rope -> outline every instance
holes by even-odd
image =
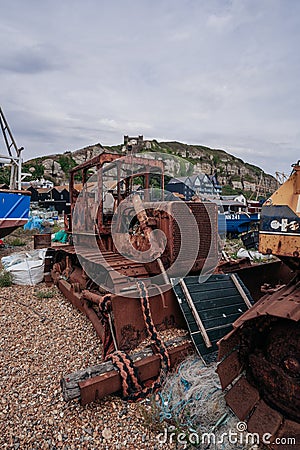
[[[205,441],[197,447],[206,450],[232,450],[233,445],[229,438],[231,431],[237,432],[237,424],[238,420],[226,404],[223,392],[220,385],[215,363],[211,363],[206,367],[198,356],[188,358],[178,367],[176,372],[168,376],[158,395],[155,399],[155,406],[153,410],[155,414],[154,418],[171,425],[166,429],[168,430],[187,437],[187,446],[182,448],[194,448],[193,443],[189,444],[188,439],[192,432],[197,434],[201,443],[201,437],[204,433],[209,434],[215,434],[216,441]],[[253,442],[247,440],[247,434],[245,431],[244,436],[240,434],[237,435],[238,439],[234,446],[234,450],[254,450]],[[176,435],[172,440],[176,443]]]
[[[107,353],[106,360],[111,360],[114,366],[120,374],[122,381],[122,392],[124,400],[131,401],[138,401],[143,399],[157,391],[161,385],[162,374],[170,369],[170,360],[167,349],[162,341],[159,337],[152,318],[149,301],[148,291],[143,281],[138,281],[137,285],[140,296],[140,300],[146,328],[147,334],[152,340],[161,361],[161,370],[158,376],[150,385],[146,385],[140,380],[137,369],[129,355],[127,353],[120,351],[116,351],[111,354]],[[105,309],[105,304],[103,301],[103,315],[107,313]]]
[[[117,351],[110,355],[109,355],[107,359],[110,359],[115,367],[119,372],[121,377],[122,383],[122,391],[124,400],[134,400],[136,396],[138,396],[143,389],[143,385],[141,385],[136,367],[134,365],[129,355],[121,351]]]
[[[161,360],[166,371],[170,371],[170,361],[167,349],[163,342],[159,337],[151,315],[148,291],[143,281],[137,281],[137,285],[140,296],[140,300],[148,337],[152,339],[155,346],[159,354]]]
[[[101,314],[100,320],[101,320],[104,330],[102,357],[104,359],[115,350],[115,348],[109,324],[109,314],[111,311],[111,296],[109,293],[108,295],[104,295],[99,303],[99,310]]]

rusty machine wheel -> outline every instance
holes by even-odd
[[[281,449],[300,448],[300,274],[299,270],[300,260],[300,211],[299,206],[300,184],[300,160],[293,167],[293,171],[290,177],[263,205],[261,214],[259,248],[263,254],[272,254],[280,258],[295,274],[294,278],[285,286],[271,290],[233,324],[234,329],[219,342],[219,364],[217,369],[223,389],[227,391],[225,396],[228,404],[240,420],[245,420],[248,424],[248,431],[263,434],[269,432],[272,436],[272,448]],[[294,446],[283,445],[280,437],[295,437]]]
[[[291,282],[274,293],[265,295],[248,311],[233,324],[234,330],[219,342],[219,364],[217,369],[222,387],[226,392],[225,397],[227,403],[239,419],[248,423],[248,432],[255,432],[262,436],[266,433],[270,433],[274,441],[282,436],[294,436],[300,443],[300,283],[296,276]],[[283,447],[274,444],[274,448],[293,448],[288,446]]]

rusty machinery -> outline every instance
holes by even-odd
[[[70,302],[89,318],[103,343],[105,357],[115,351],[131,351],[146,337],[150,327],[152,331],[187,327],[168,278],[199,273],[206,263],[211,270],[215,265],[218,252],[217,225],[217,207],[211,202],[184,202],[166,198],[164,191],[164,165],[162,161],[130,152],[125,155],[104,152],[71,170],[70,186],[71,214],[65,218],[65,227],[69,235],[69,244],[49,249],[46,258],[46,281],[54,281]],[[249,430],[265,430],[264,423],[270,423],[267,428],[274,436],[298,429],[299,416],[300,336],[299,329],[300,307],[297,296],[298,274],[287,287],[276,287],[263,298],[255,287],[251,293],[258,302],[235,322],[233,331],[220,341],[218,373],[226,393],[227,402],[241,420],[248,420]],[[300,236],[299,230],[299,165],[295,165],[292,177],[263,206],[260,236],[260,250],[279,256],[293,268],[297,268]],[[81,398],[82,405],[119,389],[122,383],[112,366],[95,367],[63,379],[64,398]],[[142,380],[148,380],[158,373],[163,352],[159,345],[158,350],[138,356],[135,364]],[[266,271],[261,266],[237,271],[249,288],[273,276],[279,263],[265,265]],[[167,342],[170,366],[176,364],[191,348],[191,344],[178,339],[177,346]],[[233,268],[220,263],[215,272],[230,272]],[[154,202],[151,189],[153,179],[158,187]],[[145,287],[147,294],[143,296],[149,303],[143,305],[139,294]],[[186,252],[181,256],[183,236],[190,237],[185,241]],[[144,316],[147,308],[151,313],[151,318]],[[105,206],[106,194],[111,198]],[[143,185],[139,193],[137,184]],[[177,218],[182,225],[179,230]],[[290,247],[292,236],[294,246]],[[138,250],[139,258],[135,257]]]
[[[169,278],[199,273],[204,266],[214,268],[218,251],[217,226],[217,206],[210,202],[185,202],[173,196],[171,200],[166,198],[164,187],[164,162],[158,159],[144,157],[127,146],[127,153],[123,155],[104,152],[70,171],[70,188],[71,214],[65,217],[65,228],[69,235],[69,244],[49,248],[46,257],[45,280],[54,282],[69,300],[90,319],[97,333],[102,339],[105,356],[115,350],[126,351],[133,349],[150,334],[146,324],[151,320],[144,315],[150,313],[153,327],[158,331],[173,328],[187,328]],[[192,347],[189,341],[170,351],[172,365]],[[101,395],[98,387],[91,387],[91,381],[84,400],[83,388],[81,398],[82,402],[93,400]],[[136,283],[140,280],[146,290],[147,308],[141,306],[141,296]],[[155,370],[159,370],[155,361]],[[147,375],[151,378],[151,369]]]
[[[300,161],[294,165],[290,178],[263,204],[261,215],[259,248],[262,253],[276,255],[295,272],[289,284],[270,289],[256,304],[233,324],[234,330],[219,342],[219,359],[218,372],[223,389],[226,389],[226,400],[239,419],[248,422],[248,432],[271,433],[275,449],[299,448],[300,444],[300,281],[299,274],[300,250]],[[286,438],[280,441],[287,444],[276,444],[276,440],[294,436],[298,443],[288,447]]]
[[[162,161],[154,159],[147,159],[134,155],[127,155],[122,158],[119,154],[103,153],[71,170],[70,190],[71,212],[65,219],[65,229],[70,234],[70,245],[58,247],[49,251],[47,263],[51,269],[53,281],[68,280],[70,292],[81,292],[86,289],[97,290],[102,293],[108,289],[116,294],[126,291],[127,285],[132,283],[131,277],[142,278],[147,282],[148,275],[161,274],[163,283],[170,283],[165,276],[165,270],[169,270],[169,275],[178,276],[188,268],[188,273],[197,273],[211,257],[211,266],[215,265],[215,256],[218,252],[217,225],[217,206],[210,202],[182,202],[174,197],[173,201],[164,199],[164,165]],[[152,201],[150,187],[152,173],[158,180],[159,186],[157,190],[159,197]],[[103,179],[108,171],[117,177],[113,183],[114,189],[105,188]],[[197,227],[197,231],[202,238],[197,243],[196,236],[185,240],[185,254],[181,251],[183,238],[196,230],[192,226]],[[135,178],[143,184],[143,199],[132,189]],[[120,175],[121,170],[134,165],[139,167],[138,171],[133,174]],[[95,284],[82,269],[80,263],[85,262],[90,275],[94,272]],[[111,209],[106,212],[104,198],[108,192],[111,197]],[[175,268],[173,266],[181,252],[181,257]],[[177,226],[179,218],[181,229]],[[134,259],[136,252],[138,261]]]

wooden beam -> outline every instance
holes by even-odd
[[[90,367],[68,375],[61,379],[61,385],[63,396],[65,401],[80,399],[82,405],[89,403],[113,393],[121,390],[122,383],[121,376],[110,361],[106,361],[94,366]],[[138,370],[141,381],[146,381],[155,378],[159,375],[160,367],[160,359],[158,355],[154,353],[150,346],[144,350],[136,353],[131,356]],[[179,337],[165,343],[169,353],[171,365],[173,367],[183,360],[187,355],[193,352],[193,346],[188,336],[184,337]]]

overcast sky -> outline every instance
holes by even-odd
[[[269,173],[290,171],[290,165],[300,159],[300,0],[168,0],[135,0],[129,1],[77,0],[0,0],[0,64],[1,94],[0,101],[19,146],[25,146],[24,160],[36,156],[73,150],[99,142],[104,145],[121,144],[124,134],[137,135],[142,133],[146,139],[175,140],[223,149],[247,161],[260,166]]]

